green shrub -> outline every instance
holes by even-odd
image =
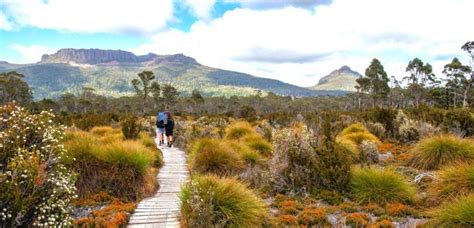
[[[382,124],[387,133],[392,134],[394,130],[395,121],[396,115],[396,111],[392,109],[388,109],[376,108],[369,112],[368,115],[369,119],[375,122],[378,122]]]
[[[448,165],[458,162],[469,162],[474,160],[474,144],[473,140],[460,138],[452,135],[441,135],[429,138],[425,138],[415,145],[412,151],[413,155],[408,164],[416,168],[427,170],[432,170],[439,169],[441,166]]]
[[[212,139],[202,139],[197,141],[191,149],[190,162],[192,171],[199,173],[211,173],[219,175],[226,175],[235,174],[243,168],[243,163],[237,152],[230,147],[227,143]]]
[[[267,208],[264,202],[253,193],[247,186],[235,179],[230,179],[226,178],[222,179],[213,175],[207,175],[203,176],[193,176],[190,182],[182,188],[180,197],[181,201],[181,213],[185,227],[208,227],[211,225],[217,227],[261,227],[264,219],[267,215]]]
[[[274,191],[283,193],[292,192],[300,194],[305,194],[313,188],[317,187],[329,190],[341,191],[345,191],[348,186],[351,161],[350,158],[350,152],[340,145],[333,142],[328,143],[330,146],[322,146],[313,148],[311,139],[313,134],[303,125],[295,129],[285,129],[277,132],[274,137],[274,155],[269,164],[270,170],[270,178],[271,186]]]
[[[225,138],[227,139],[234,140],[238,140],[243,137],[251,134],[255,134],[256,133],[254,128],[247,122],[241,121],[231,124],[225,131]]]
[[[456,198],[460,196],[464,196],[469,194],[474,193],[474,165],[471,163],[465,163],[463,164],[459,164],[442,169],[437,175],[438,181],[429,189],[432,196],[434,198],[438,201],[441,201],[448,198],[452,199]]]
[[[433,218],[432,225],[436,227],[474,227],[474,194],[470,194],[469,196],[460,197],[456,201],[452,202],[446,202],[432,212]]]
[[[121,124],[122,132],[125,138],[128,139],[134,139],[138,138],[140,131],[139,125],[138,125],[137,121],[137,117],[133,115],[129,114],[123,118],[120,124]]]
[[[447,112],[444,119],[443,124],[449,129],[453,130],[457,129],[458,132],[467,136],[471,136],[474,135],[474,114],[470,111],[466,109],[455,109]]]
[[[410,183],[397,173],[390,169],[364,168],[357,168],[353,170],[350,185],[354,199],[360,203],[368,204],[369,203],[376,203],[383,204],[397,202],[412,202],[415,195],[415,188]]]
[[[12,104],[5,106],[0,106],[0,203],[1,210],[0,215],[0,226],[5,227],[55,227],[70,226],[72,212],[71,203],[75,197],[76,191],[74,186],[75,174],[65,166],[65,162],[71,160],[65,152],[63,145],[59,143],[64,134],[64,128],[53,122],[54,114],[44,111],[39,114],[33,115],[21,108]]]

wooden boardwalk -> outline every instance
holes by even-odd
[[[176,148],[170,148],[166,147],[160,147],[163,153],[164,166],[161,168],[157,177],[160,187],[156,194],[153,196],[142,200],[135,210],[130,219],[128,227],[160,227],[180,227],[179,220],[180,203],[179,194],[181,185],[188,179],[189,174],[186,165],[186,156],[185,152]]]

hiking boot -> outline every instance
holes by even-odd
[[[162,141],[160,141],[159,144],[160,147],[162,145]]]

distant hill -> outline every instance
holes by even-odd
[[[201,91],[204,95],[213,96],[251,95],[258,91],[271,92],[282,95],[299,96],[343,95],[345,91],[325,91],[308,89],[289,84],[276,80],[257,77],[247,74],[208,67],[200,64],[194,59],[183,54],[165,55],[157,55],[152,53],[138,56],[130,52],[119,50],[81,49],[60,49],[57,53],[50,55],[43,55],[40,62],[31,64],[13,64],[0,60],[0,72],[15,71],[25,75],[25,79],[33,89],[34,98],[55,97],[66,92],[79,93],[83,87],[95,88],[98,94],[113,96],[133,95],[133,91],[130,81],[137,77],[137,73],[147,70],[153,71],[160,83],[169,83],[175,86],[184,94],[188,94],[195,89]]]
[[[346,91],[356,91],[355,87],[357,84],[355,80],[363,75],[351,69],[347,66],[342,66],[341,68],[332,72],[328,75],[321,78],[317,85],[310,87],[310,89],[317,90],[334,90],[341,91],[339,90]]]

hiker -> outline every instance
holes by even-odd
[[[173,120],[170,112],[168,111],[166,111],[165,114],[165,118],[164,122],[165,132],[166,138],[167,136],[168,147],[171,147],[173,142],[173,136],[174,124],[174,120]]]
[[[160,146],[165,143],[164,142],[165,124],[165,118],[166,120],[165,113],[163,112],[159,112],[157,116],[156,124],[157,130],[157,136],[159,140],[159,144]]]

